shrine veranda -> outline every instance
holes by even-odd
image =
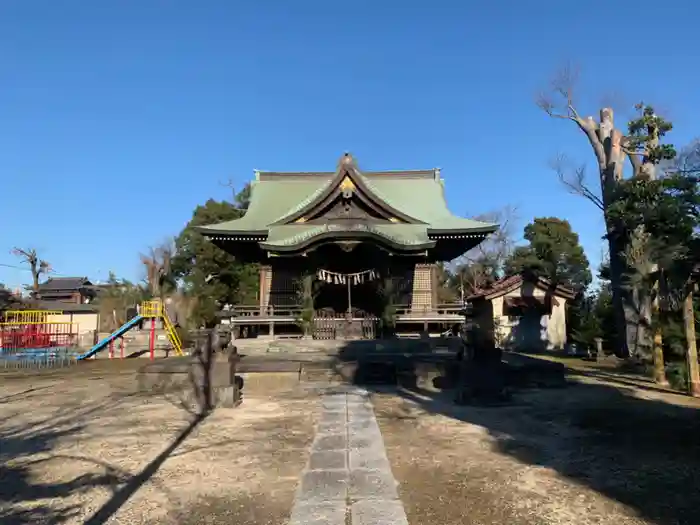
[[[397,333],[443,332],[464,322],[460,304],[439,304],[437,263],[453,260],[478,244],[497,229],[497,225],[456,216],[449,211],[445,198],[444,182],[439,169],[372,172],[362,172],[351,155],[344,154],[334,172],[255,172],[249,207],[243,218],[198,228],[205,237],[240,260],[260,263],[259,293],[256,304],[238,305],[220,314],[233,324],[239,337],[248,335],[282,337],[301,334],[300,321],[311,301],[304,301],[305,294],[313,299],[313,318],[311,334],[316,339],[371,339],[381,336],[383,323],[389,311]]]

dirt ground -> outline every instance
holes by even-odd
[[[374,404],[395,477],[400,483],[400,492],[410,524],[487,525],[593,524],[628,525],[636,524],[683,525],[700,524],[700,402],[683,396],[580,376],[570,378],[577,383],[563,389],[520,391],[506,407],[457,407],[441,394],[428,391],[376,394]]]
[[[143,394],[139,389],[154,382],[138,377],[134,370],[108,371],[105,367],[75,374],[75,378],[63,371],[42,376],[0,377],[0,522],[4,524],[126,524],[222,524],[261,525],[286,523],[294,497],[298,475],[304,467],[318,409],[318,404],[295,393],[284,378],[253,378],[247,382],[245,403],[237,409],[220,409],[192,429],[192,416],[179,405],[180,394]]]
[[[219,409],[195,427],[176,393],[153,392],[159,379],[139,377],[135,365],[103,363],[71,371],[0,374],[0,522],[4,524],[194,524],[283,525],[287,522],[320,411],[319,398],[284,375],[252,375],[246,382],[244,404],[236,409]],[[519,391],[508,405],[497,407],[456,407],[446,394],[429,390],[377,390],[372,397],[388,455],[410,525],[422,525],[684,524],[700,524],[700,404],[689,398],[622,382],[576,375],[574,385],[563,389]]]

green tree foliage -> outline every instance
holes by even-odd
[[[171,262],[171,271],[174,277],[182,283],[185,293],[196,301],[192,313],[196,324],[213,322],[217,311],[225,304],[255,304],[258,290],[259,274],[257,265],[242,263],[204,238],[193,227],[236,219],[242,217],[248,205],[249,190],[245,188],[235,199],[236,204],[215,201],[211,199],[195,209],[192,218],[175,240],[176,253]]]
[[[595,348],[595,338],[601,338],[604,351],[614,348],[616,337],[616,324],[611,285],[606,275],[609,271],[605,263],[598,272],[599,286],[589,294],[579,296],[574,302],[568,313],[567,327],[570,332],[571,340],[585,347]]]
[[[554,217],[537,218],[524,228],[524,238],[528,241],[529,245],[516,248],[505,264],[505,273],[510,276],[524,271],[528,271],[557,283],[572,287],[578,293],[583,292],[590,283],[592,279],[589,262],[581,245],[577,234],[573,232],[568,221]]]
[[[252,188],[249,182],[243,188],[240,192],[235,195],[234,200],[234,204],[237,209],[242,210],[247,210],[250,204],[251,192]]]
[[[505,268],[506,275],[513,275],[526,272],[545,278],[554,283],[570,287],[577,293],[577,297],[570,306],[568,313],[567,330],[574,341],[591,346],[594,338],[600,336],[600,327],[594,312],[595,300],[585,296],[585,291],[592,279],[589,262],[576,234],[568,221],[554,217],[536,218],[524,228],[524,237],[529,245],[517,247],[506,261]]]
[[[641,156],[644,164],[656,166],[666,160],[670,160],[676,158],[676,150],[672,144],[662,144],[661,140],[673,127],[672,123],[656,114],[653,107],[642,102],[635,106],[639,116],[628,123],[628,133],[625,144],[629,154],[634,154]],[[633,178],[644,174],[640,172],[633,173]]]
[[[682,293],[696,260],[696,249],[695,232],[700,224],[700,193],[698,189],[699,176],[674,173],[653,181],[642,176],[623,181],[617,187],[608,213],[613,225],[610,234],[631,241],[642,230],[645,235],[641,241],[639,249],[644,251],[644,258],[657,264],[659,270],[651,275],[645,283],[648,288],[663,274],[666,292],[672,294],[667,299],[678,299],[677,293]],[[628,257],[634,261],[636,254],[630,253]]]
[[[0,283],[0,317],[2,317],[2,313],[6,310],[13,308],[18,302],[12,293],[10,289],[5,286],[4,283]]]

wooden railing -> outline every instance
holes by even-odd
[[[268,318],[272,317],[283,318],[298,318],[301,313],[301,308],[298,306],[284,307],[275,307],[271,305],[266,307],[262,307],[257,305],[242,305],[233,307],[231,310],[223,311],[219,313],[219,317],[261,317]]]
[[[434,315],[461,315],[465,307],[460,303],[446,303],[444,304],[439,304],[433,307],[412,307],[409,305],[396,305],[396,315],[404,317]]]
[[[233,307],[231,310],[219,312],[221,317],[232,317],[239,318],[244,317],[267,318],[290,318],[297,319],[301,314],[302,309],[298,306],[284,307],[271,305],[264,307],[257,305],[241,305]],[[465,307],[460,303],[443,303],[431,308],[427,307],[412,307],[409,305],[395,305],[396,315],[400,317],[420,317],[428,315],[447,315],[451,316],[462,315]],[[345,313],[334,314],[336,318],[345,318]]]

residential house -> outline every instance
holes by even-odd
[[[43,301],[57,301],[62,303],[79,304],[89,304],[95,297],[97,293],[96,287],[85,277],[52,277],[39,285],[38,298]]]
[[[48,317],[48,321],[52,323],[71,323],[71,331],[79,334],[79,341],[81,346],[90,346],[94,343],[98,333],[100,320],[99,310],[98,306],[92,304],[100,288],[93,285],[87,277],[52,277],[39,285],[38,300],[36,304],[37,309],[57,312]]]
[[[78,335],[78,344],[82,347],[89,347],[96,343],[99,331],[100,316],[98,306],[91,304],[83,304],[55,301],[46,301],[40,300],[32,306],[34,308],[52,312],[47,318],[48,323],[65,323],[67,328],[69,322],[71,327],[65,330]]]

